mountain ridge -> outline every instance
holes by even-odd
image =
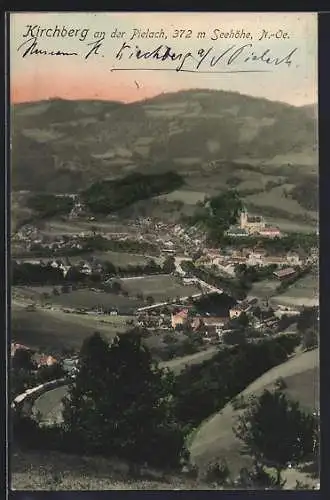
[[[130,103],[100,100],[69,100],[58,98],[35,102],[14,104],[11,111],[12,121],[12,187],[14,191],[24,190],[52,192],[75,192],[100,179],[123,176],[134,171],[145,173],[175,170],[186,179],[187,189],[202,191],[207,194],[225,184],[229,176],[238,176],[242,182],[250,181],[247,170],[254,171],[273,180],[280,177],[286,182],[295,185],[298,177],[317,174],[316,121],[311,105],[299,107],[237,93],[207,89],[190,90],[168,93]]]

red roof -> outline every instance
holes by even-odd
[[[186,317],[188,314],[189,310],[188,309],[184,309],[180,311],[173,316],[175,317]]]

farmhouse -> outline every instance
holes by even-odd
[[[281,237],[281,232],[278,228],[274,227],[266,226],[266,227],[258,231],[259,235],[261,236],[273,238],[277,237]]]
[[[287,263],[292,265],[299,266],[303,264],[303,261],[298,253],[294,252],[288,252],[286,257]]]
[[[246,237],[250,234],[249,233],[245,228],[238,228],[235,227],[231,228],[226,232],[227,236],[232,237]]]
[[[264,265],[268,265],[275,264],[273,265],[283,266],[287,265],[287,258],[284,256],[267,256],[263,258],[264,264]]]
[[[205,326],[207,327],[211,327],[220,328],[224,326],[228,321],[228,318],[226,317],[205,317],[202,319]]]
[[[294,276],[296,272],[292,267],[288,267],[290,268],[283,269],[276,271],[273,273],[276,278],[281,279],[283,279]]]
[[[182,282],[183,280],[183,284],[188,285],[192,285],[196,283],[197,281],[198,280],[194,277],[189,277],[190,276],[186,277],[183,277]]]
[[[184,309],[176,313],[171,315],[171,322],[172,328],[176,328],[176,326],[185,324],[186,323],[187,323],[189,311],[188,309]]]
[[[35,357],[34,358],[37,363],[38,368],[42,367],[43,366],[51,366],[57,363],[57,360],[53,357],[49,355],[35,355]]]
[[[229,315],[230,319],[236,318],[240,316],[242,313],[247,311],[252,307],[252,303],[249,302],[249,301],[245,301],[238,304],[229,310]]]

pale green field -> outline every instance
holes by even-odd
[[[291,286],[282,294],[273,297],[272,301],[277,304],[297,306],[301,306],[304,305],[308,307],[315,306],[319,305],[319,283],[317,273],[308,275],[299,280]]]
[[[66,221],[64,222],[57,220],[46,221],[42,230],[43,233],[53,235],[58,234],[62,235],[67,234],[76,234],[82,232],[91,233],[92,229],[95,228],[96,232],[107,232],[111,233],[118,232],[127,232],[127,226],[123,224],[119,224],[111,221],[107,222],[89,221]],[[133,232],[132,228],[130,228],[130,232]]]
[[[149,276],[141,278],[136,278],[121,280],[124,289],[128,291],[130,296],[134,297],[138,293],[143,293],[144,297],[151,295],[155,300],[155,302],[167,301],[167,298],[173,299],[177,297],[187,297],[199,293],[199,289],[197,287],[190,285],[183,285],[172,276],[167,276]]]
[[[308,223],[306,222],[294,221],[281,218],[273,217],[266,216],[265,218],[267,223],[274,226],[279,227],[282,232],[287,233],[294,232],[307,233],[315,233],[317,228],[317,224]]]
[[[279,282],[275,279],[271,279],[269,280],[261,280],[263,281],[253,283],[252,288],[250,292],[250,295],[262,298],[265,298],[270,296],[274,294],[276,288],[279,284]]]
[[[36,141],[40,143],[45,143],[54,141],[60,139],[65,136],[64,135],[64,134],[59,133],[54,130],[31,129],[30,129],[26,129],[23,133],[24,136],[31,138]]]
[[[51,301],[52,304],[69,308],[71,307],[76,309],[81,308],[86,308],[91,309],[96,307],[111,308],[119,308],[122,314],[128,314],[136,308],[142,306],[143,302],[131,296],[130,297],[126,297],[112,293],[100,292],[95,292],[91,290],[87,290],[81,289],[82,290],[77,290],[67,293],[52,296]]]
[[[194,205],[198,202],[203,202],[206,195],[204,192],[193,191],[183,190],[178,190],[172,192],[168,194],[158,196],[156,199],[170,201],[181,201],[186,204],[189,204]]]
[[[279,208],[286,211],[291,214],[301,215],[306,213],[315,219],[317,219],[317,213],[310,211],[306,211],[297,201],[290,198],[285,198],[282,185],[274,188],[270,191],[266,192],[266,191],[245,197],[246,202],[249,202],[261,207],[270,207]]]

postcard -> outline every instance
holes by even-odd
[[[11,228],[11,310],[10,415],[12,432],[10,440],[11,491],[60,490],[292,490],[319,489],[319,324],[318,253],[317,17],[315,13],[173,12],[23,12],[10,14]]]

